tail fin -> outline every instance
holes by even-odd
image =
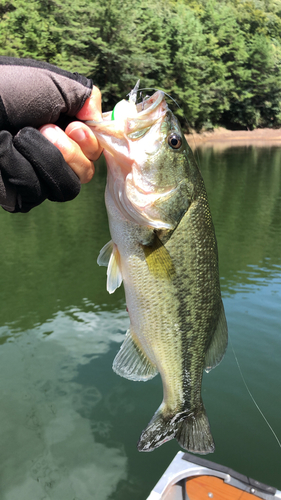
[[[188,451],[199,454],[206,454],[214,452],[215,448],[214,442],[211,434],[209,422],[206,414],[204,408],[203,411],[198,415],[186,418],[185,420],[179,423],[177,432],[175,436],[179,443],[182,448]]]
[[[214,452],[215,447],[211,433],[208,419],[204,409],[196,415],[188,415],[184,412],[177,414],[173,417],[168,419],[164,417],[162,410],[160,406],[145,430],[141,434],[138,444],[138,451],[152,451],[171,439],[176,438],[182,448],[190,452],[201,454],[206,454]]]

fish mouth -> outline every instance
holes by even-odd
[[[127,116],[127,126],[126,135],[131,139],[137,139],[142,136],[155,124],[162,121],[165,117],[168,110],[168,106],[165,100],[165,94],[161,91],[157,91],[151,96],[146,99],[142,102],[137,104],[136,107],[137,114],[133,117]]]
[[[112,120],[113,111],[106,112],[102,114],[102,121],[87,120],[85,123],[91,127],[100,140],[103,134],[118,139],[124,138],[124,136],[134,140],[140,137],[156,122],[163,119],[168,109],[168,106],[165,100],[165,93],[159,90],[152,95],[136,105],[124,100],[119,103],[124,103],[120,113]]]
[[[157,109],[161,104],[165,103],[165,109],[167,108],[167,104],[165,100],[165,95],[163,91],[157,90],[153,95],[146,98],[141,102],[137,104],[136,105],[138,116],[144,116],[147,114],[152,112],[152,111]]]
[[[163,220],[154,205],[162,199],[171,197],[174,193],[175,185],[170,185],[161,189],[143,174],[143,167],[147,162],[163,145],[165,138],[165,131],[169,122],[170,111],[166,102],[164,92],[158,90],[151,96],[137,104],[127,101],[120,101],[120,107],[114,115],[114,119],[112,120],[112,112],[102,114],[102,122],[85,122],[90,126],[104,150],[108,172],[107,191],[125,219],[142,226],[147,226],[157,229],[174,229],[174,221]]]
[[[165,93],[159,90],[151,96],[136,104],[124,100],[120,102],[121,108],[112,121],[112,112],[107,112],[102,114],[102,121],[98,122],[89,120],[85,122],[92,129],[105,153],[106,158],[109,159],[108,164],[112,164],[112,168],[116,168],[113,165],[117,163],[122,164],[123,175],[127,175],[138,162],[138,159],[144,154],[153,154],[162,143],[163,137],[163,123],[167,121],[166,117],[169,113],[169,109],[165,99]],[[143,145],[139,147],[139,140],[152,131],[153,128],[153,136],[149,142],[152,145],[149,151],[144,151]]]

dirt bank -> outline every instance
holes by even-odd
[[[281,147],[281,129],[271,129],[267,128],[250,131],[231,131],[220,127],[211,132],[205,132],[198,134],[197,133],[186,135],[186,138],[191,148],[194,149],[197,147],[204,148],[209,147],[213,147],[216,149],[224,149],[235,146],[249,146],[254,145],[258,147],[279,146]]]

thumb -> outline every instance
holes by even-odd
[[[100,90],[96,87],[94,86],[92,90],[91,96],[86,100],[83,106],[80,111],[76,115],[78,119],[85,121],[86,120],[91,120],[100,121],[102,120],[101,109],[101,94]]]

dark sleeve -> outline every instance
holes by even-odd
[[[68,166],[59,150],[54,146],[37,130],[30,127],[25,127],[14,137],[7,131],[0,131],[0,205],[6,210],[12,212],[27,212],[47,199],[58,202],[70,201],[79,194],[81,186],[79,179],[73,170]]]
[[[15,133],[24,127],[29,126],[37,128],[48,123],[56,123],[62,113],[72,118],[76,115],[90,95],[93,84],[92,81],[83,76],[76,73],[70,73],[45,62],[28,59],[18,59],[0,56],[0,130],[7,130]]]
[[[73,199],[80,192],[80,182],[77,176],[66,163],[60,151],[35,129],[47,123],[56,123],[60,126],[67,125],[79,111],[91,93],[92,81],[76,73],[71,73],[44,62],[27,59],[16,59],[8,57],[0,57],[0,205],[7,210],[13,212],[26,212],[48,198],[53,201],[65,201]]]

